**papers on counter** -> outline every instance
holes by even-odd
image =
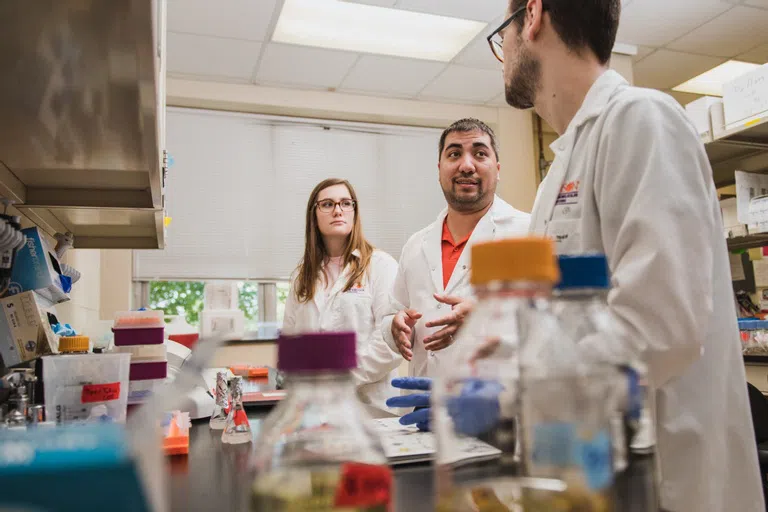
[[[375,428],[379,434],[387,457],[391,465],[396,465],[432,461],[434,457],[435,451],[435,440],[433,432],[422,432],[414,425],[404,426],[399,423],[399,417],[374,419]],[[477,439],[469,437],[460,437],[457,451],[460,455],[452,461],[445,462],[455,464],[495,459],[501,455],[501,451],[486,443]]]

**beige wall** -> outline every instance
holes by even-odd
[[[87,334],[91,326],[100,320],[101,296],[101,250],[70,250],[65,254],[63,262],[73,267],[81,273],[81,279],[72,286],[71,301],[56,305],[57,317],[63,323],[69,323],[79,332]]]

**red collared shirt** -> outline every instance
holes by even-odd
[[[442,240],[441,244],[442,256],[443,285],[445,290],[450,280],[451,276],[460,257],[472,233],[468,235],[462,240],[457,243],[454,242],[453,237],[447,225],[447,217],[443,224]]]

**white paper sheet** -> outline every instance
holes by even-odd
[[[751,199],[760,196],[768,195],[768,175],[757,174],[740,171],[735,171],[735,178],[737,201],[737,217],[740,224],[751,224],[752,220],[750,214],[750,203]]]

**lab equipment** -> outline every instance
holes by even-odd
[[[751,318],[740,318],[738,321],[742,346],[743,355],[753,355],[768,356],[768,321]]]
[[[209,425],[211,429],[218,430],[224,429],[227,420],[228,406],[229,402],[228,398],[227,371],[219,371],[216,376],[215,399],[215,404],[213,413],[210,418]]]
[[[253,485],[252,510],[283,512],[290,510],[310,510],[325,511],[343,510],[366,512],[389,510],[392,499],[392,473],[370,417],[359,402],[351,372],[356,366],[355,333],[322,333],[280,338],[278,342],[278,367],[285,372],[288,395],[266,419],[255,446],[253,464],[257,476]]]
[[[152,345],[162,344],[164,341],[164,326],[163,311],[144,310],[146,311],[136,311],[120,312],[116,314],[113,329],[115,346]]]
[[[46,417],[59,423],[86,421],[95,418],[125,423],[126,416],[130,361],[129,354],[92,354],[88,353],[72,354],[63,354],[43,357],[43,370]],[[62,346],[75,350],[79,348],[74,344]]]
[[[164,451],[166,455],[185,455],[189,453],[189,430],[191,426],[191,422],[188,413],[182,412],[177,410],[167,414],[163,424],[164,439],[163,444]]]
[[[589,352],[589,340],[595,337],[613,337],[615,331],[611,325],[611,319],[607,298],[611,286],[609,266],[605,255],[593,253],[581,255],[560,255],[558,259],[561,275],[561,279],[554,291],[552,307],[564,330],[577,344],[585,342],[587,349],[582,356],[598,364],[611,362],[602,360],[603,354]],[[617,360],[612,363],[624,368],[628,387],[625,402],[617,404],[618,408],[612,419],[612,431],[614,458],[614,466],[618,472],[626,467],[628,443],[641,425],[645,431],[641,439],[653,439],[653,428],[649,405],[644,407],[643,402],[651,395],[647,392],[644,365],[638,360]]]
[[[16,217],[5,214],[0,214],[0,296],[4,295],[10,286],[12,271],[18,250],[22,248],[25,242],[25,235],[21,233],[20,217]]]
[[[502,506],[512,509],[521,504],[508,489],[525,487],[519,476],[550,479],[563,488],[546,495],[549,499],[569,503],[565,496],[587,496],[587,510],[601,510],[610,504],[610,488],[613,478],[610,431],[605,427],[610,416],[601,412],[617,383],[612,372],[590,372],[575,343],[565,332],[550,306],[552,288],[559,278],[552,241],[544,238],[530,237],[475,244],[472,248],[472,270],[470,278],[479,302],[452,346],[451,363],[435,379],[432,398],[432,425],[438,441],[436,488],[440,505],[444,510],[465,511],[468,502],[481,507],[481,496],[492,497]],[[491,478],[454,467],[458,440],[469,434],[479,437],[502,451],[496,467],[498,475]]]
[[[230,444],[240,444],[252,441],[252,433],[249,421],[245,412],[243,402],[243,384],[242,377],[236,376],[232,379],[231,388],[230,406],[222,434],[222,442]]]

